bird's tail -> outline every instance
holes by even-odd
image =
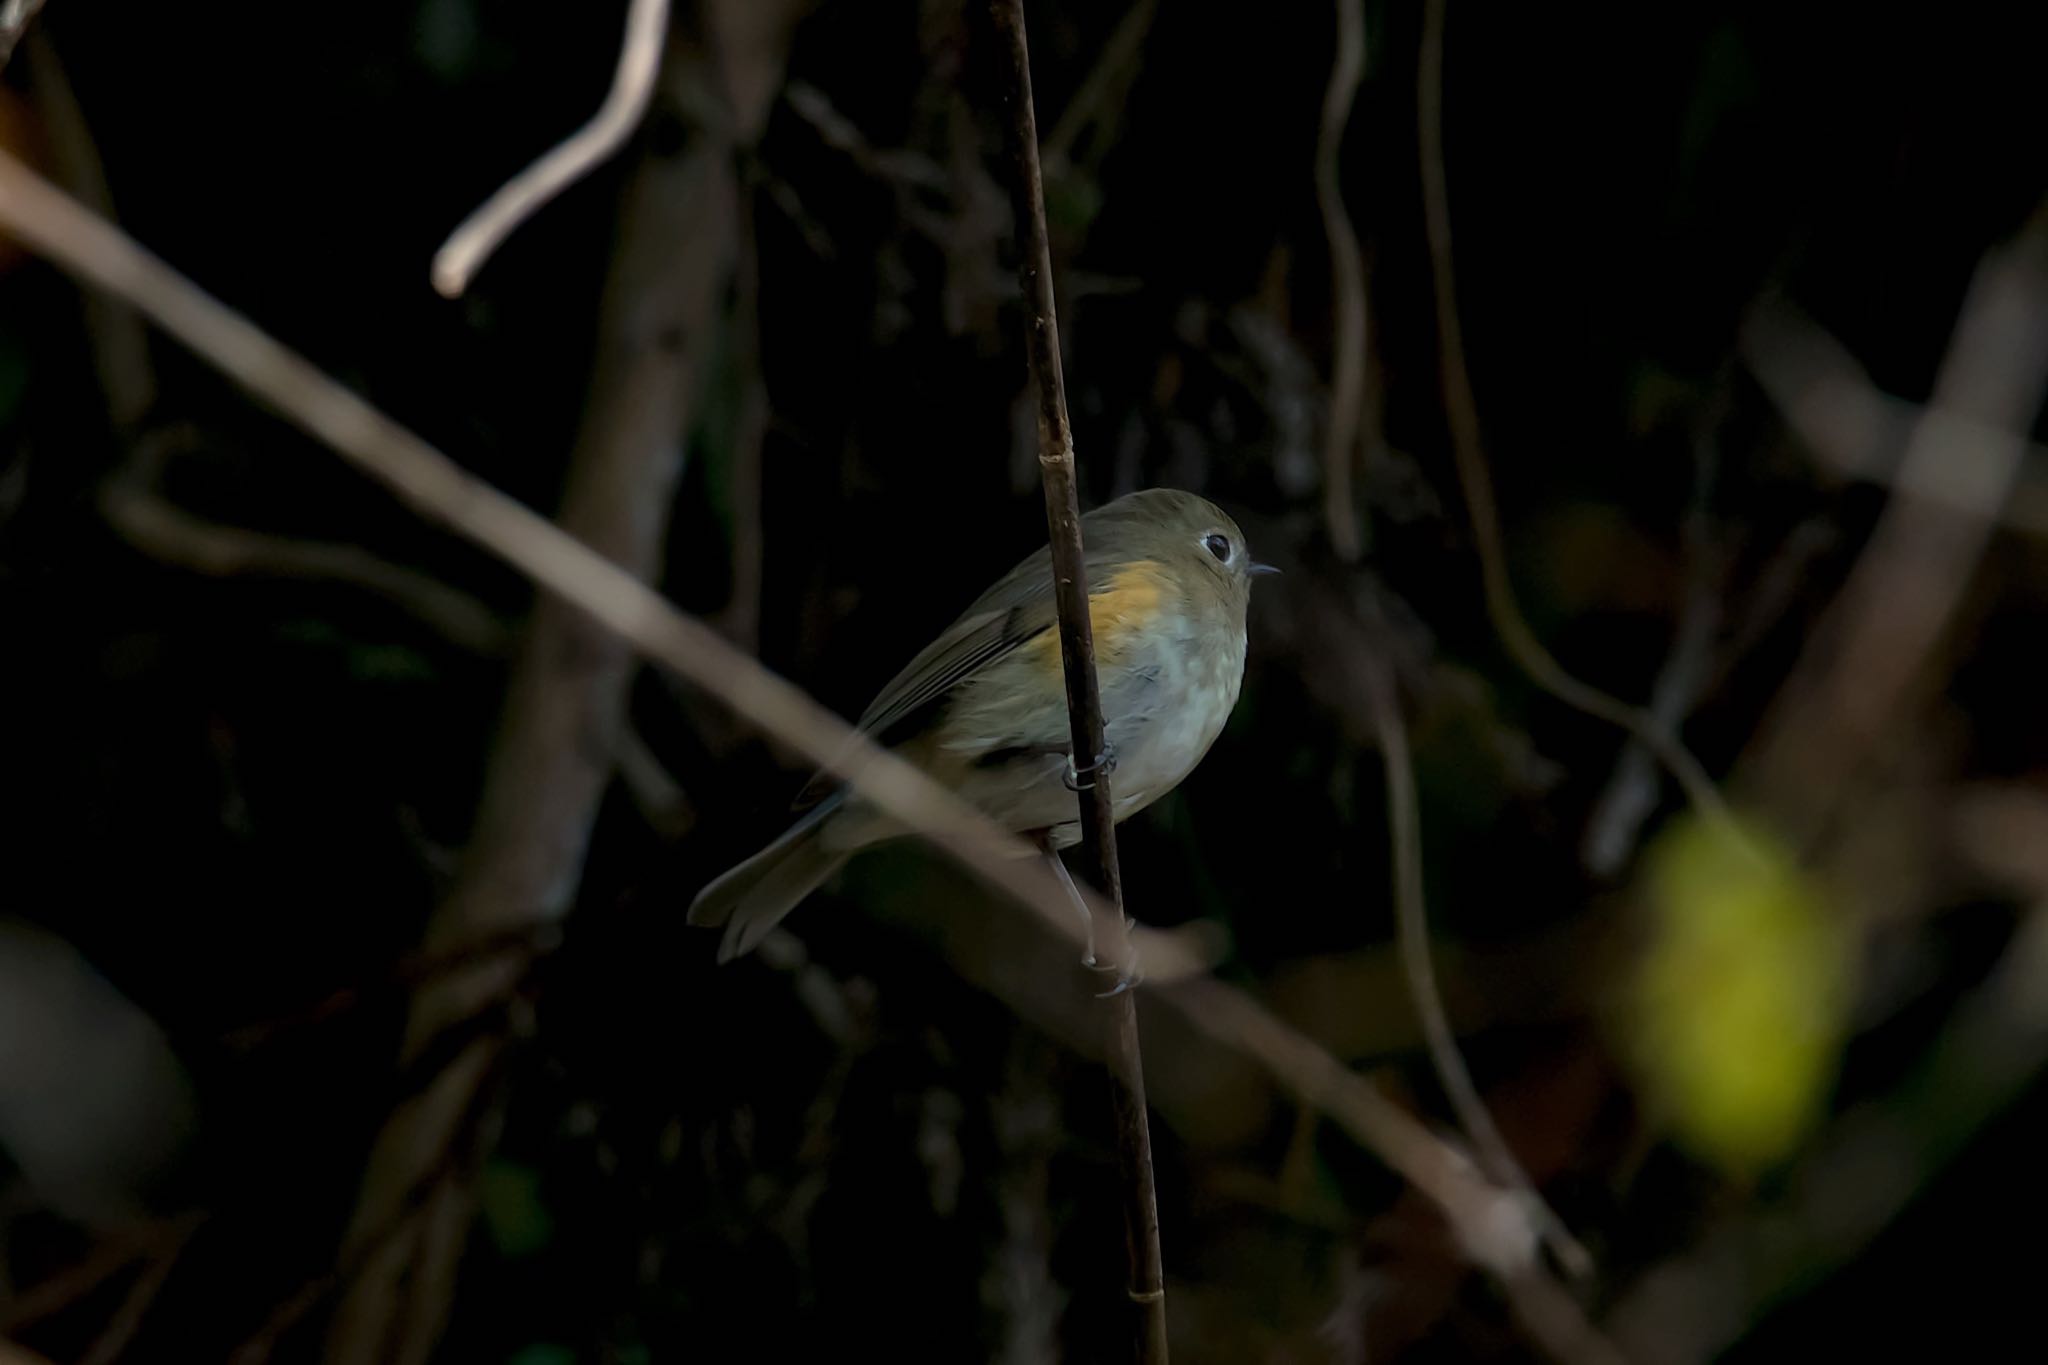
[[[794,907],[824,882],[849,856],[846,851],[828,847],[820,836],[827,819],[840,806],[843,796],[835,793],[810,811],[772,844],[711,882],[699,892],[688,910],[687,923],[700,926],[725,926],[718,953],[719,963],[727,962],[752,950]]]

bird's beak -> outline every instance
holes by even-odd
[[[1257,576],[1278,574],[1282,571],[1275,566],[1254,562],[1247,569],[1248,576]]]

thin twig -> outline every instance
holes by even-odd
[[[1022,0],[993,0],[990,10],[1004,42],[1006,123],[1014,164],[1020,283],[1026,306],[1026,348],[1038,392],[1039,461],[1047,512],[1073,762],[1088,778],[1076,782],[1083,855],[1108,903],[1094,912],[1094,943],[1111,945],[1106,963],[1125,975],[1133,968],[1125,926],[1106,735],[1098,685],[1072,434],[1065,396],[1028,49]],[[1149,1125],[1134,994],[1124,989],[1108,1000],[1108,1058],[1126,1222],[1129,1297],[1137,1307],[1135,1358],[1146,1365],[1164,1365],[1168,1358],[1164,1283]]]
[[[631,575],[455,463],[191,283],[104,220],[72,201],[0,151],[0,225],[76,276],[127,299],[210,363],[426,516],[483,548],[836,776],[1073,944],[1081,940],[1068,897],[1029,847],[904,761],[890,754]],[[1171,935],[1133,929],[1159,995],[1202,1033],[1257,1060],[1296,1100],[1320,1110],[1440,1207],[1474,1262],[1496,1273],[1511,1292],[1545,1297],[1530,1257],[1525,1215],[1511,1193],[1495,1189],[1457,1152],[1320,1047],[1235,987],[1191,975],[1191,956]],[[1588,1359],[1568,1339],[1537,1336],[1547,1350],[1566,1362]],[[1535,1332],[1543,1315],[1524,1315]]]
[[[1315,186],[1331,260],[1334,333],[1329,414],[1324,447],[1324,507],[1327,533],[1337,554],[1347,562],[1358,558],[1361,548],[1358,511],[1354,503],[1353,483],[1366,389],[1367,306],[1363,258],[1355,226],[1343,201],[1340,156],[1342,141],[1364,72],[1365,34],[1362,0],[1337,0],[1336,54],[1324,100],[1315,159]]]
[[[644,117],[655,87],[669,15],[669,0],[632,0],[614,81],[600,108],[589,122],[509,181],[459,225],[435,255],[431,274],[435,289],[448,298],[460,297],[490,255],[514,229],[560,192],[619,149]]]
[[[505,653],[513,637],[508,625],[480,600],[427,574],[384,559],[361,546],[309,540],[210,522],[183,510],[157,491],[170,439],[165,432],[139,442],[135,456],[102,488],[101,512],[120,534],[147,554],[205,574],[217,576],[254,575],[341,583],[361,588],[389,600],[461,648],[488,656]]]
[[[1592,1272],[1591,1257],[1540,1195],[1497,1126],[1464,1061],[1441,994],[1432,960],[1423,877],[1420,819],[1411,754],[1391,668],[1377,657],[1365,681],[1383,759],[1393,868],[1393,891],[1400,958],[1421,1024],[1427,1052],[1453,1110],[1491,1180],[1525,1199],[1532,1220],[1567,1273],[1582,1280]]]
[[[1670,650],[1652,685],[1646,715],[1664,734],[1677,735],[1685,718],[1699,703],[1717,668],[1733,664],[1716,658],[1723,615],[1721,603],[1726,555],[1714,539],[1710,507],[1719,459],[1714,430],[1726,416],[1725,380],[1701,417],[1694,438],[1695,458],[1693,487],[1683,535],[1686,585]],[[1657,801],[1660,786],[1655,757],[1633,737],[1617,760],[1612,777],[1593,804],[1581,842],[1581,861],[1599,878],[1615,877],[1627,861]]]
[[[1703,817],[1715,821],[1746,847],[1712,778],[1681,741],[1642,711],[1577,678],[1555,660],[1530,629],[1518,606],[1507,567],[1498,511],[1485,458],[1475,393],[1467,367],[1458,312],[1450,226],[1442,110],[1444,28],[1448,0],[1426,0],[1418,77],[1418,117],[1425,220],[1437,314],[1440,372],[1455,465],[1468,508],[1481,569],[1486,608],[1495,631],[1511,658],[1538,687],[1572,708],[1626,730],[1660,759]]]

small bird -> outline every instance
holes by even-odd
[[[1126,495],[1082,517],[1091,620],[1108,750],[1115,820],[1122,821],[1171,791],[1195,766],[1221,731],[1240,694],[1246,647],[1246,612],[1251,578],[1275,570],[1252,561],[1235,521],[1201,496],[1159,488]],[[1049,547],[1042,548],[1007,573],[886,685],[858,721],[858,730],[917,766],[1010,831],[1033,839],[1062,875],[1056,852],[1081,838]],[[719,962],[745,954],[855,852],[908,831],[821,774],[797,801],[807,812],[774,843],[705,886],[689,907],[689,924],[724,927]]]

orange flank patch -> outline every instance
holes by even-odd
[[[1105,584],[1091,586],[1090,601],[1091,626],[1099,665],[1122,663],[1134,652],[1139,639],[1155,622],[1166,603],[1168,585],[1162,566],[1154,560],[1138,560],[1115,571]],[[1062,661],[1057,624],[1039,633],[1028,646],[1038,652],[1044,668],[1057,671]]]

